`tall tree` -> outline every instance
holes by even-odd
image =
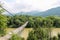
[[[5,11],[1,8],[0,9],[0,36],[3,36],[6,32],[7,24],[7,20],[6,16],[5,16],[1,14]],[[1,6],[1,5],[0,4],[0,6]]]

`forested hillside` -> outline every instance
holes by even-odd
[[[44,17],[36,16],[38,17],[34,16],[22,15],[16,15],[12,17],[11,16],[7,16],[8,20],[7,24],[8,26],[9,27],[16,28],[20,26],[26,22],[27,21],[29,21],[28,25],[26,26],[27,28],[36,27],[53,27],[60,28],[60,17],[56,16],[52,16]]]

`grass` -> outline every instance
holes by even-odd
[[[7,33],[11,31],[17,29],[15,28],[8,28],[6,29]]]
[[[33,29],[31,28],[25,28],[20,35],[21,35],[21,37],[25,38],[25,40],[27,39],[29,32]]]

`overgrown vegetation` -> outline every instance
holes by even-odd
[[[44,17],[40,17],[36,16],[38,17],[33,16],[21,15],[16,15],[12,17],[11,16],[7,16],[8,20],[8,24],[7,22],[8,27],[16,28],[22,25],[23,24],[27,21],[29,21],[28,25],[26,27],[28,28],[35,27],[33,28],[38,27],[48,27],[46,28],[51,27],[53,27],[60,28],[60,17],[54,16]]]
[[[6,34],[6,30],[5,30],[7,27],[7,17],[1,14],[2,12],[3,14],[4,10],[0,8],[0,36],[2,36]]]
[[[13,34],[11,38],[8,40],[23,40],[25,39],[16,34]]]
[[[46,29],[38,27],[39,28],[37,28],[30,32],[28,37],[27,40],[49,40],[49,32],[47,30],[49,29]]]
[[[58,33],[58,35],[51,38],[51,40],[60,40],[60,33]]]

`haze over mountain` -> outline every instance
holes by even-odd
[[[59,7],[60,7],[60,0],[0,0],[3,4],[4,3],[3,7],[7,10],[12,13],[24,12],[28,12],[36,10],[43,11],[45,11],[52,8]]]
[[[38,16],[50,16],[55,15],[60,16],[60,7],[55,7],[57,8],[53,8],[43,12],[37,11],[26,12],[22,12],[16,14],[19,15],[17,14],[23,15],[27,15]]]

